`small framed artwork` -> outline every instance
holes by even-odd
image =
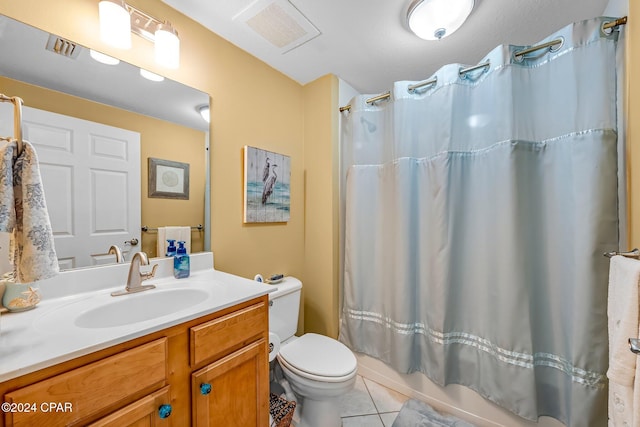
[[[291,168],[289,156],[268,151],[248,146],[244,146],[244,223],[257,223],[288,222],[290,218],[290,182]]]
[[[148,197],[153,198],[163,198],[189,200],[189,164],[173,161],[154,158],[148,158],[149,163],[148,166],[149,170]]]

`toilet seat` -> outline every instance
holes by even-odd
[[[343,344],[331,338],[318,334],[308,333],[282,347],[277,357],[279,362],[292,372],[302,377],[323,382],[341,382],[346,381],[354,377],[357,371],[357,360],[351,351]]]

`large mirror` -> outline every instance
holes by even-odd
[[[209,124],[198,111],[209,104],[209,95],[166,78],[157,82],[143,77],[138,67],[122,62],[110,65],[94,60],[89,49],[4,16],[0,15],[0,50],[6,60],[0,61],[0,93],[24,98],[23,137],[32,143],[37,152],[61,269],[79,268],[115,262],[115,255],[108,253],[112,244],[120,247],[128,260],[133,252],[144,251],[151,257],[163,255],[164,242],[157,240],[166,232],[188,239],[191,253],[209,250],[208,179],[208,142]],[[12,134],[13,116],[11,104],[0,102],[0,135]],[[0,243],[0,255],[6,266],[6,244]]]

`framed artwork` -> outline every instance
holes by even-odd
[[[276,153],[249,146],[244,146],[244,212],[243,219],[244,223],[257,223],[288,222],[290,218],[290,179],[291,169],[289,156]]]
[[[189,200],[189,164],[173,161],[154,158],[148,158],[149,177],[148,188],[148,197],[153,198],[163,198]]]

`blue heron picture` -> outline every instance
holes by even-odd
[[[248,146],[244,146],[244,223],[288,222],[290,216],[290,157],[280,154]]]

